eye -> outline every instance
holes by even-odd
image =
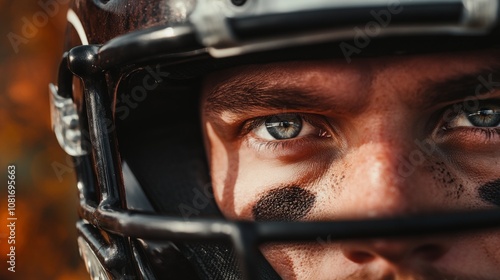
[[[266,119],[264,123],[266,129],[269,134],[275,139],[288,139],[295,138],[301,132],[302,128],[302,119],[298,115],[292,114],[284,114],[282,115],[278,115],[272,116]]]
[[[496,109],[482,109],[474,113],[468,114],[467,118],[470,123],[475,126],[482,127],[495,127],[499,126],[500,122],[500,110]]]
[[[298,114],[279,114],[262,118],[254,127],[253,132],[256,136],[262,139],[271,141],[274,140],[284,140],[296,138],[301,136],[319,133],[320,129],[317,128],[304,119],[304,117]]]
[[[459,109],[455,117],[447,124],[446,128],[465,127],[473,127],[492,128],[500,126],[500,106],[499,102],[483,102],[485,101],[479,103],[479,106],[475,106],[478,108],[469,109],[469,110],[462,107]]]

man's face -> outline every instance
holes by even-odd
[[[390,217],[458,210],[468,210],[500,206],[500,59],[497,51],[386,57],[361,59],[348,64],[343,60],[334,60],[278,63],[238,67],[209,75],[204,82],[202,104],[204,130],[215,198],[223,214],[230,219],[248,220],[325,221]],[[269,244],[261,247],[265,256],[281,276],[287,279],[500,279],[500,232],[490,232],[448,236],[432,236],[416,239],[379,239],[332,243]]]

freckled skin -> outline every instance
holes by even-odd
[[[245,220],[331,221],[349,219],[381,218],[488,208],[499,205],[500,183],[498,170],[500,137],[492,132],[489,139],[466,128],[444,131],[434,116],[460,100],[447,100],[437,104],[425,102],[426,96],[446,93],[446,86],[433,94],[426,89],[430,85],[468,75],[477,77],[476,73],[500,64],[500,53],[489,50],[469,53],[447,53],[360,59],[348,64],[341,60],[290,62],[244,66],[209,75],[204,84],[202,103],[206,105],[212,91],[223,85],[232,90],[241,87],[255,89],[258,82],[268,87],[294,86],[311,92],[320,111],[314,108],[246,108],[240,112],[222,109],[223,113],[214,113],[202,106],[202,121],[206,131],[205,138],[215,198],[222,212],[228,219]],[[479,233],[401,239],[361,240],[347,242],[283,243],[266,244],[260,247],[263,254],[283,279],[409,279],[441,279],[490,280],[500,279],[500,231],[493,230]],[[270,145],[254,145],[264,141],[251,133],[232,137],[228,131],[236,131],[249,119],[282,113],[304,113],[320,116],[326,120],[331,138],[319,138],[313,135],[302,136],[296,141],[288,140]],[[419,150],[423,160],[408,167],[412,172],[400,175],[401,159],[412,159]],[[436,145],[432,152],[421,151],[414,141],[429,138]],[[500,92],[497,88],[488,99],[500,99]],[[287,95],[282,98],[289,104],[294,95]]]
[[[454,171],[450,171],[450,167],[443,162],[435,162],[429,167],[433,174],[433,178],[437,185],[444,189],[447,189],[447,196],[455,199],[459,199],[463,195],[464,191],[464,186],[462,182],[458,179]]]

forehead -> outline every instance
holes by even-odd
[[[470,71],[478,70],[486,66],[498,64],[500,59],[500,50],[491,50],[413,55],[397,55],[355,59],[349,63],[343,58],[323,60],[279,62],[275,63],[239,66],[210,74],[205,82],[208,87],[216,86],[221,83],[234,82],[266,82],[270,85],[285,82],[292,84],[305,81],[317,82],[323,75],[333,82],[341,80],[346,82],[359,80],[383,74],[388,74],[402,76],[411,76],[415,73],[419,73],[419,76],[428,77],[432,79],[440,79]]]

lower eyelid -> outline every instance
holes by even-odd
[[[272,159],[284,159],[295,160],[317,154],[321,149],[325,148],[325,141],[318,141],[318,138],[311,136],[305,136],[303,137],[286,140],[264,141],[260,139],[252,138],[245,139],[246,146],[252,150],[261,151],[260,156]],[[263,151],[269,152],[267,154]],[[328,150],[334,150],[333,148]]]
[[[458,127],[440,130],[434,135],[433,139],[436,144],[458,149],[464,152],[471,150],[483,150],[487,151],[497,147],[500,143],[500,127],[493,128],[467,127]]]
[[[497,128],[470,128],[474,131],[471,131],[479,137],[482,137],[488,140],[496,140],[500,141],[500,127],[495,127]]]

